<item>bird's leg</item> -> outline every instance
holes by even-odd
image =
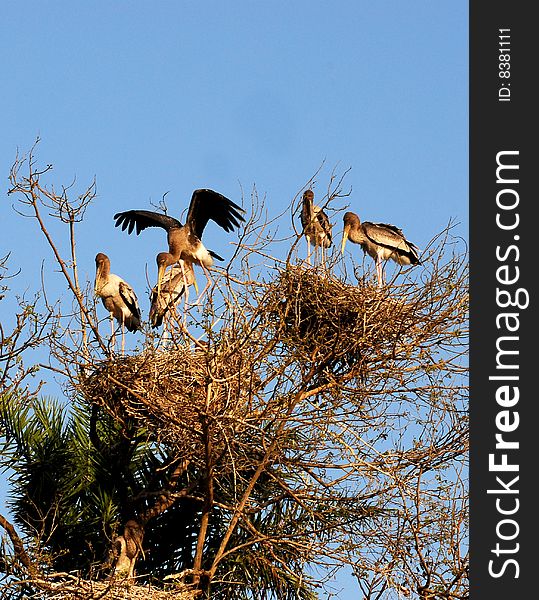
[[[112,348],[114,352],[115,344],[115,333],[114,322],[114,318],[112,313],[109,313],[109,317],[111,326],[111,332],[110,343],[112,347]]]
[[[183,261],[179,262],[181,268],[184,286],[184,300],[185,306],[187,309],[188,304],[189,288],[185,269]],[[195,281],[194,283],[195,287],[197,287]]]
[[[125,327],[122,319],[121,330],[121,352],[122,356],[124,356],[125,348]]]
[[[206,266],[202,265],[202,268],[206,277],[207,281],[205,286],[201,293],[199,295],[195,304],[200,304],[201,300],[205,294],[212,284],[213,282],[208,269]]]
[[[307,262],[310,266],[311,262],[311,246],[309,237],[307,237]]]
[[[180,263],[182,272],[184,287],[184,311],[183,315],[182,324],[185,328],[187,321],[187,310],[189,305],[188,301],[189,295],[189,284],[187,280],[187,274],[185,270],[185,266],[183,262]],[[193,281],[193,284],[198,295],[198,287],[195,272],[192,265],[191,265]],[[199,295],[193,305],[194,306],[198,305],[200,301],[201,295]],[[204,292],[207,288],[207,285],[204,290]]]
[[[197,298],[195,302],[194,302],[192,306],[196,306],[201,304],[201,300],[211,285],[212,285],[213,281],[210,275],[207,267],[201,263],[200,265],[206,277],[206,284],[203,290],[199,293]],[[196,282],[195,283],[195,287],[197,287]],[[198,293],[198,287],[197,290]]]
[[[324,249],[323,245],[319,246],[315,246],[315,262],[318,264],[323,264],[324,262]]]
[[[172,318],[169,310],[163,317],[163,331],[160,342],[160,345],[164,348],[166,344],[166,340],[171,337],[172,324],[171,321]]]
[[[378,287],[382,287],[383,285],[383,266],[382,261],[380,256],[378,256],[376,261],[376,265],[378,282]]]

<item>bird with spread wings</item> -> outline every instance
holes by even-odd
[[[177,219],[164,214],[145,210],[130,210],[114,214],[115,225],[130,234],[135,230],[137,235],[148,227],[159,227],[166,230],[169,250],[163,253],[164,257],[159,269],[157,286],[159,294],[166,267],[176,264],[181,259],[186,266],[194,264],[201,266],[205,273],[208,281],[205,291],[211,282],[208,271],[214,260],[225,260],[213,251],[206,248],[201,239],[207,224],[211,220],[227,232],[231,232],[245,220],[242,214],[245,210],[221,194],[210,189],[196,189],[192,195],[185,224],[183,224]],[[184,282],[187,290],[187,277],[184,270]],[[198,285],[193,277],[193,283],[198,294]]]

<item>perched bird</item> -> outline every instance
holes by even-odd
[[[185,224],[172,217],[151,211],[141,210],[131,210],[114,214],[115,226],[120,226],[130,234],[136,229],[137,234],[149,227],[160,227],[166,230],[169,249],[164,260],[165,267],[170,266],[182,259],[186,265],[197,264],[201,266],[205,273],[208,280],[206,288],[211,284],[207,269],[213,265],[213,259],[222,260],[224,259],[205,247],[201,240],[203,232],[209,220],[212,220],[227,232],[231,232],[235,227],[239,227],[241,221],[245,220],[242,215],[243,209],[221,194],[209,189],[198,189],[193,192]],[[158,290],[161,284],[158,276]],[[195,288],[198,293],[198,287],[194,281]]]
[[[321,247],[323,253],[323,249],[330,247],[332,242],[332,226],[327,215],[322,208],[314,204],[314,195],[313,191],[309,189],[304,192],[302,202],[302,208],[300,217],[303,228],[303,233],[306,237],[308,246],[307,259],[310,265],[311,244],[313,244],[314,248]]]
[[[160,286],[156,284],[152,290],[150,296],[151,304],[149,316],[150,321],[153,328],[157,328],[162,324],[164,316],[175,308],[180,301],[182,297],[187,298],[187,290],[186,286],[193,284],[195,280],[194,269],[192,264],[186,264],[183,260],[179,259],[178,264],[171,267],[166,271],[167,258],[165,253],[161,253],[157,255],[158,275],[158,279]]]
[[[341,250],[343,254],[347,239],[361,245],[365,253],[369,254],[375,261],[379,288],[383,285],[384,280],[383,267],[383,262],[391,259],[401,265],[412,265],[419,264],[419,249],[406,239],[401,229],[393,225],[381,223],[361,222],[358,216],[352,212],[346,212],[343,218],[344,227]]]
[[[124,327],[131,332],[135,332],[141,328],[141,315],[137,297],[132,287],[120,277],[110,272],[110,260],[106,254],[98,253],[95,258],[96,265],[95,290],[95,294],[102,299],[103,304],[110,313],[112,337],[114,337],[114,330],[113,319],[115,318],[121,326],[122,336],[122,354],[124,350]]]
[[[123,533],[114,540],[113,553],[115,559],[114,572],[114,576],[132,583],[135,574],[135,564],[141,552],[144,556],[142,545],[144,537],[144,527],[134,520],[131,519],[126,522]]]

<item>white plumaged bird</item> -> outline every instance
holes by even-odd
[[[106,254],[98,253],[95,258],[96,265],[95,290],[95,294],[100,297],[105,307],[109,312],[111,322],[112,338],[114,334],[113,318],[117,320],[121,327],[122,335],[122,354],[124,350],[124,327],[131,332],[135,332],[141,328],[141,315],[137,297],[132,287],[120,277],[110,272],[110,260]]]

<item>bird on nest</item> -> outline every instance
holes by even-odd
[[[149,315],[150,322],[153,328],[159,327],[167,314],[171,314],[183,297],[186,298],[186,286],[193,284],[195,277],[193,265],[184,263],[183,259],[179,259],[178,264],[172,266],[162,275],[160,289],[157,284],[153,287],[150,296],[151,303]],[[159,253],[157,257],[158,271],[167,259],[164,253]]]
[[[201,240],[203,232],[209,220],[213,221],[227,232],[231,232],[245,220],[242,214],[245,210],[221,194],[210,189],[195,189],[192,195],[185,224],[174,218],[164,214],[145,210],[130,210],[114,214],[115,225],[131,234],[135,228],[137,234],[149,227],[159,227],[166,230],[169,249],[161,254],[161,261],[158,266],[157,294],[161,293],[161,284],[166,268],[175,264],[182,260],[184,267],[184,284],[187,291],[187,277],[185,269],[194,264],[201,266],[207,277],[207,284],[203,293],[211,283],[208,270],[213,265],[214,259],[222,261],[222,257],[205,247]],[[198,294],[198,286],[193,276],[193,284]]]
[[[324,256],[324,249],[330,248],[332,241],[332,226],[327,215],[321,207],[314,204],[314,194],[312,190],[308,189],[303,193],[302,204],[302,209],[300,214],[300,218],[303,229],[303,233],[307,241],[308,250],[307,251],[307,260],[310,265],[311,247],[311,243],[314,247],[315,251],[319,246],[322,250],[322,256]]]
[[[111,323],[111,339],[114,340],[114,326],[113,322],[114,317],[121,326],[122,338],[122,354],[124,353],[125,339],[124,326],[130,332],[135,332],[141,329],[141,315],[137,297],[132,287],[119,276],[110,272],[111,267],[109,257],[105,254],[100,252],[95,256],[96,270],[95,283],[94,288],[96,296],[100,297],[105,307],[109,312]]]
[[[372,257],[375,262],[378,284],[379,288],[383,286],[384,278],[383,263],[390,259],[401,265],[415,265],[420,264],[418,247],[406,239],[401,229],[393,225],[382,223],[361,222],[357,214],[350,212],[346,212],[343,218],[344,226],[341,249],[343,254],[348,239],[352,242],[360,245],[365,253]]]

